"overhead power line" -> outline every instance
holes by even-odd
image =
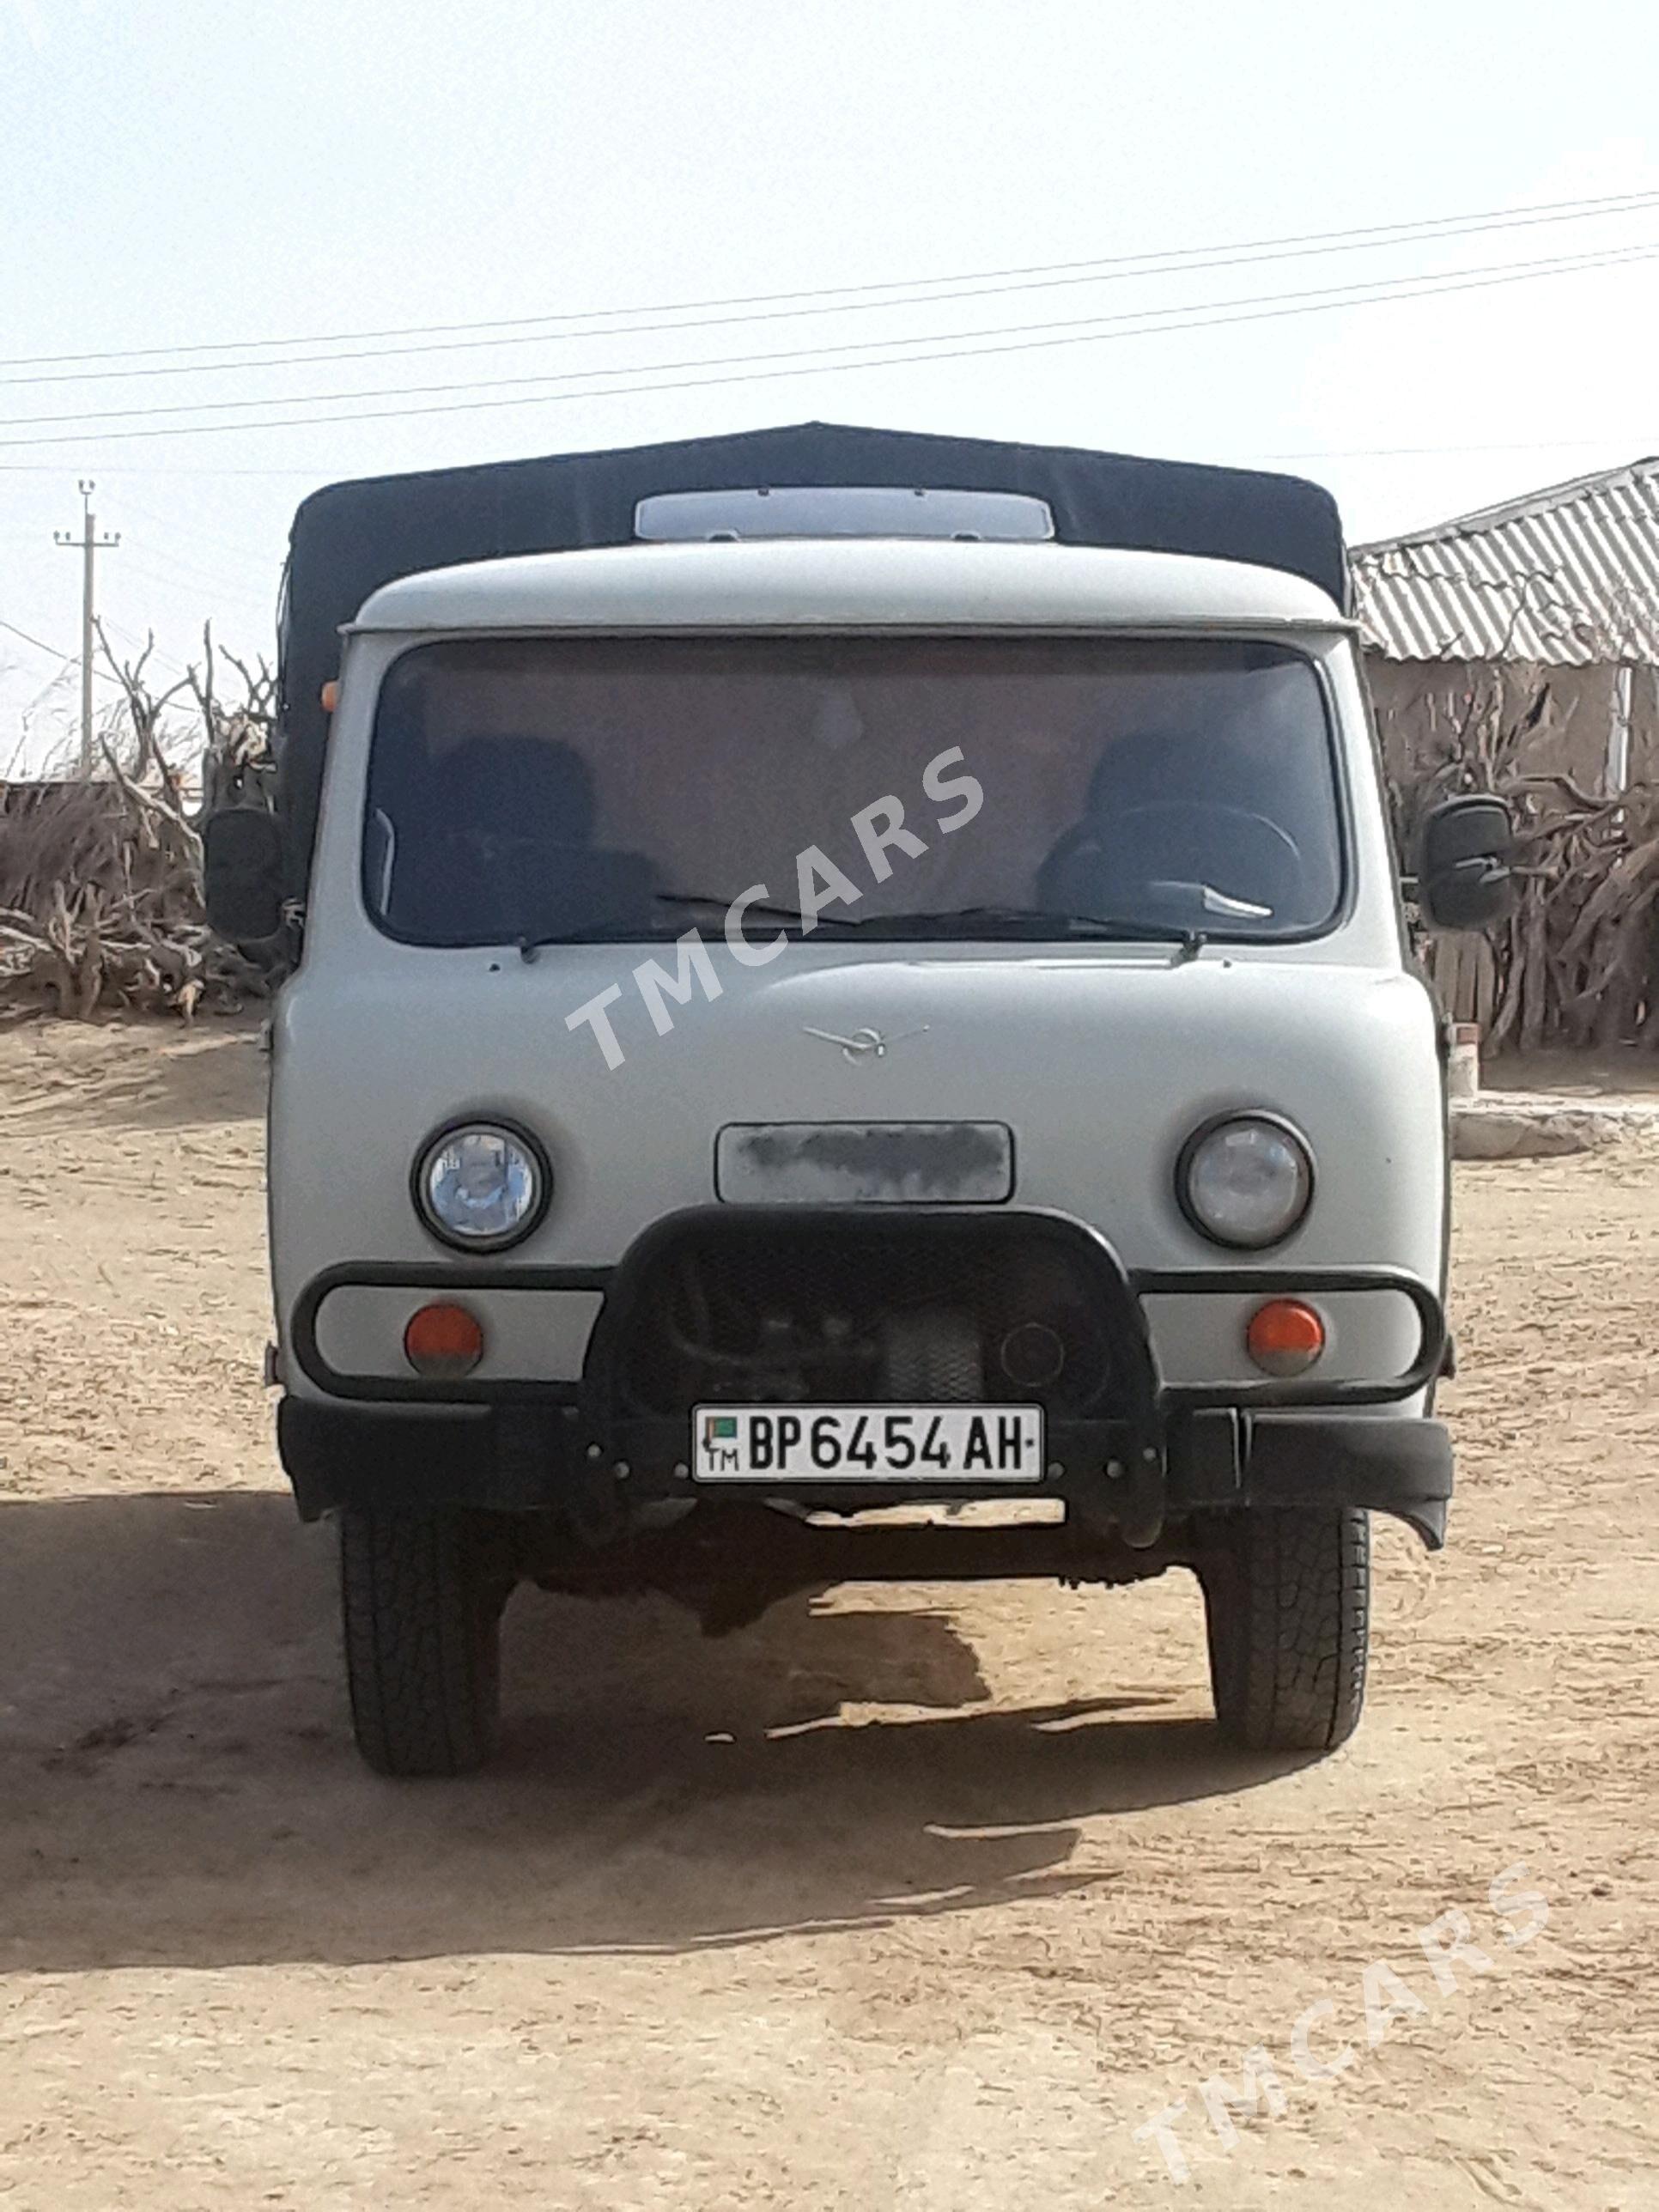
[[[575,398],[587,399],[760,381],[853,368],[888,368],[1047,349],[1054,347],[1236,325],[1465,291],[1650,260],[1659,255],[1659,245],[1650,244],[1536,263],[1490,264],[1418,281],[1401,279],[1051,323],[1017,325],[910,339],[604,368],[544,376],[249,399],[15,418],[0,429],[74,422],[77,428],[21,438],[0,437],[0,449],[222,433],[238,429],[301,428],[319,424],[398,419]],[[97,422],[198,413],[203,404],[219,413],[275,406],[331,406],[344,401],[460,392],[492,393],[511,388],[516,397],[450,399],[434,404],[328,414],[267,417],[256,422],[195,422],[134,429],[99,430]],[[867,352],[881,343],[927,349],[884,352],[873,360],[850,361],[831,357]],[[653,381],[594,386],[590,380],[608,375],[651,378]],[[704,368],[725,373],[679,378],[677,371]],[[549,384],[581,386],[581,389],[549,391]]]
[[[190,672],[185,664],[155,646],[153,633],[143,640],[124,625],[112,621],[105,621],[100,628],[115,635],[132,652],[142,657],[152,658],[163,667],[171,668],[181,675],[188,675]]]
[[[58,674],[52,680],[55,683],[69,670],[79,665],[79,656],[46,641],[6,620],[0,619],[0,631],[3,631],[59,662]],[[116,680],[95,666],[93,672],[94,681],[111,683]]]
[[[355,344],[392,339],[452,337],[489,331],[513,331],[552,323],[568,325],[609,323],[628,317],[678,316],[713,310],[771,308],[800,301],[846,301],[849,294],[925,294],[941,285],[992,284],[1006,279],[1091,281],[1085,272],[1160,273],[1378,243],[1415,243],[1482,228],[1498,228],[1639,211],[1659,202],[1659,191],[1647,191],[1425,218],[1411,222],[1279,236],[1254,240],[886,281],[579,311],[548,311],[525,316],[249,339],[180,342],[161,346],[0,358],[0,370],[158,360],[204,352],[266,353],[295,346]]]
[[[239,562],[265,561],[269,556],[269,545],[257,549],[240,539],[233,539],[218,528],[208,529],[198,517],[192,517],[190,526],[191,541]],[[124,488],[122,495],[124,510],[157,531],[167,533],[174,530],[175,521],[141,504]]]
[[[161,564],[152,568],[147,561],[129,561],[126,569],[133,577],[176,600],[226,604],[265,620],[275,619],[275,590],[264,597],[248,589],[181,566],[165,555],[157,555],[152,547],[149,558]],[[267,573],[274,576],[279,561],[274,556],[263,564]]]
[[[607,375],[648,375],[787,362],[830,361],[838,356],[890,348],[1073,332],[1108,332],[1127,324],[1159,324],[1217,309],[1275,306],[1287,302],[1340,301],[1358,293],[1392,296],[1396,289],[1423,280],[1401,276],[1346,286],[1320,285],[1291,291],[1159,308],[1139,309],[1112,316],[1091,316],[899,338],[826,344],[653,363],[639,362],[498,379],[471,379],[437,384],[384,386],[310,394],[268,393],[252,398],[164,403],[140,407],[77,410],[8,418],[0,428],[99,422],[258,410],[272,406],[335,404],[361,400],[447,396],[578,382]],[[1540,262],[1487,264],[1437,274],[1432,281],[1453,289],[1453,280],[1494,276],[1515,277],[1648,257],[1659,250],[1659,242],[1564,257]]]
[[[246,374],[250,371],[545,344],[584,338],[670,334],[682,331],[874,311],[887,313],[961,301],[1204,271],[1339,253],[1376,251],[1502,231],[1641,212],[1659,204],[1658,191],[1629,198],[1616,204],[1582,204],[1575,212],[1527,213],[1443,220],[1426,236],[1421,228],[1351,235],[1325,246],[1288,242],[1218,251],[1204,258],[1142,256],[1097,263],[1054,264],[1054,274],[1045,270],[988,272],[986,276],[919,281],[951,289],[917,291],[901,286],[869,288],[900,295],[693,315],[668,323],[612,320],[605,330],[526,329],[514,323],[457,326],[494,335],[418,337],[415,343],[360,345],[351,350],[287,354],[283,357],[184,362],[171,359],[118,367],[64,368],[0,376],[1,387]],[[249,342],[268,347],[283,344],[356,344],[349,334],[333,339]],[[538,324],[591,321],[597,316],[546,316],[522,319]],[[612,317],[663,310],[607,310]],[[808,301],[821,302],[830,295],[808,295]]]
[[[0,618],[0,629],[51,657],[59,660],[66,666],[73,665],[76,658],[75,654],[52,645],[11,623]]]

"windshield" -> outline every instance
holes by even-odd
[[[441,946],[673,937],[747,893],[750,931],[770,940],[781,927],[911,938],[1068,937],[1095,925],[1108,933],[1268,940],[1306,934],[1331,924],[1342,892],[1339,814],[1324,695],[1310,662],[1292,649],[1243,641],[837,637],[471,639],[411,648],[385,679],[373,744],[365,828],[364,892],[375,921],[400,939]]]

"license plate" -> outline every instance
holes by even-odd
[[[697,1481],[835,1481],[927,1485],[945,1482],[1032,1483],[1043,1473],[1043,1415],[1037,1407],[878,1405],[823,1407],[699,1407],[693,1411],[693,1476]]]

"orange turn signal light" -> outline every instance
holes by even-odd
[[[1316,1310],[1300,1300],[1287,1298],[1273,1300],[1255,1310],[1246,1328],[1246,1346],[1252,1362],[1267,1375],[1279,1378],[1296,1376],[1310,1370],[1324,1352],[1327,1339],[1324,1320]]]
[[[419,1309],[410,1319],[404,1334],[404,1356],[416,1373],[428,1379],[459,1379],[473,1370],[483,1355],[484,1340],[483,1328],[476,1316],[462,1305],[436,1302]]]
[[[325,714],[331,715],[337,708],[339,688],[338,679],[330,679],[321,686],[319,696],[320,702]]]

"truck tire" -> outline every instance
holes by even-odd
[[[1367,1663],[1370,1602],[1370,1528],[1364,1510],[1340,1509],[1324,1511],[1243,1510],[1219,1523],[1199,1566],[1206,1607],[1211,1674],[1218,1723],[1228,1741],[1256,1751],[1327,1751],[1342,1743],[1356,1728],[1363,1708]]]
[[[381,1774],[403,1778],[460,1775],[483,1765],[495,1748],[498,1724],[500,1620],[514,1581],[499,1534],[484,1516],[455,1511],[348,1510],[339,1515],[342,1604],[347,1679],[356,1744],[368,1765]]]

